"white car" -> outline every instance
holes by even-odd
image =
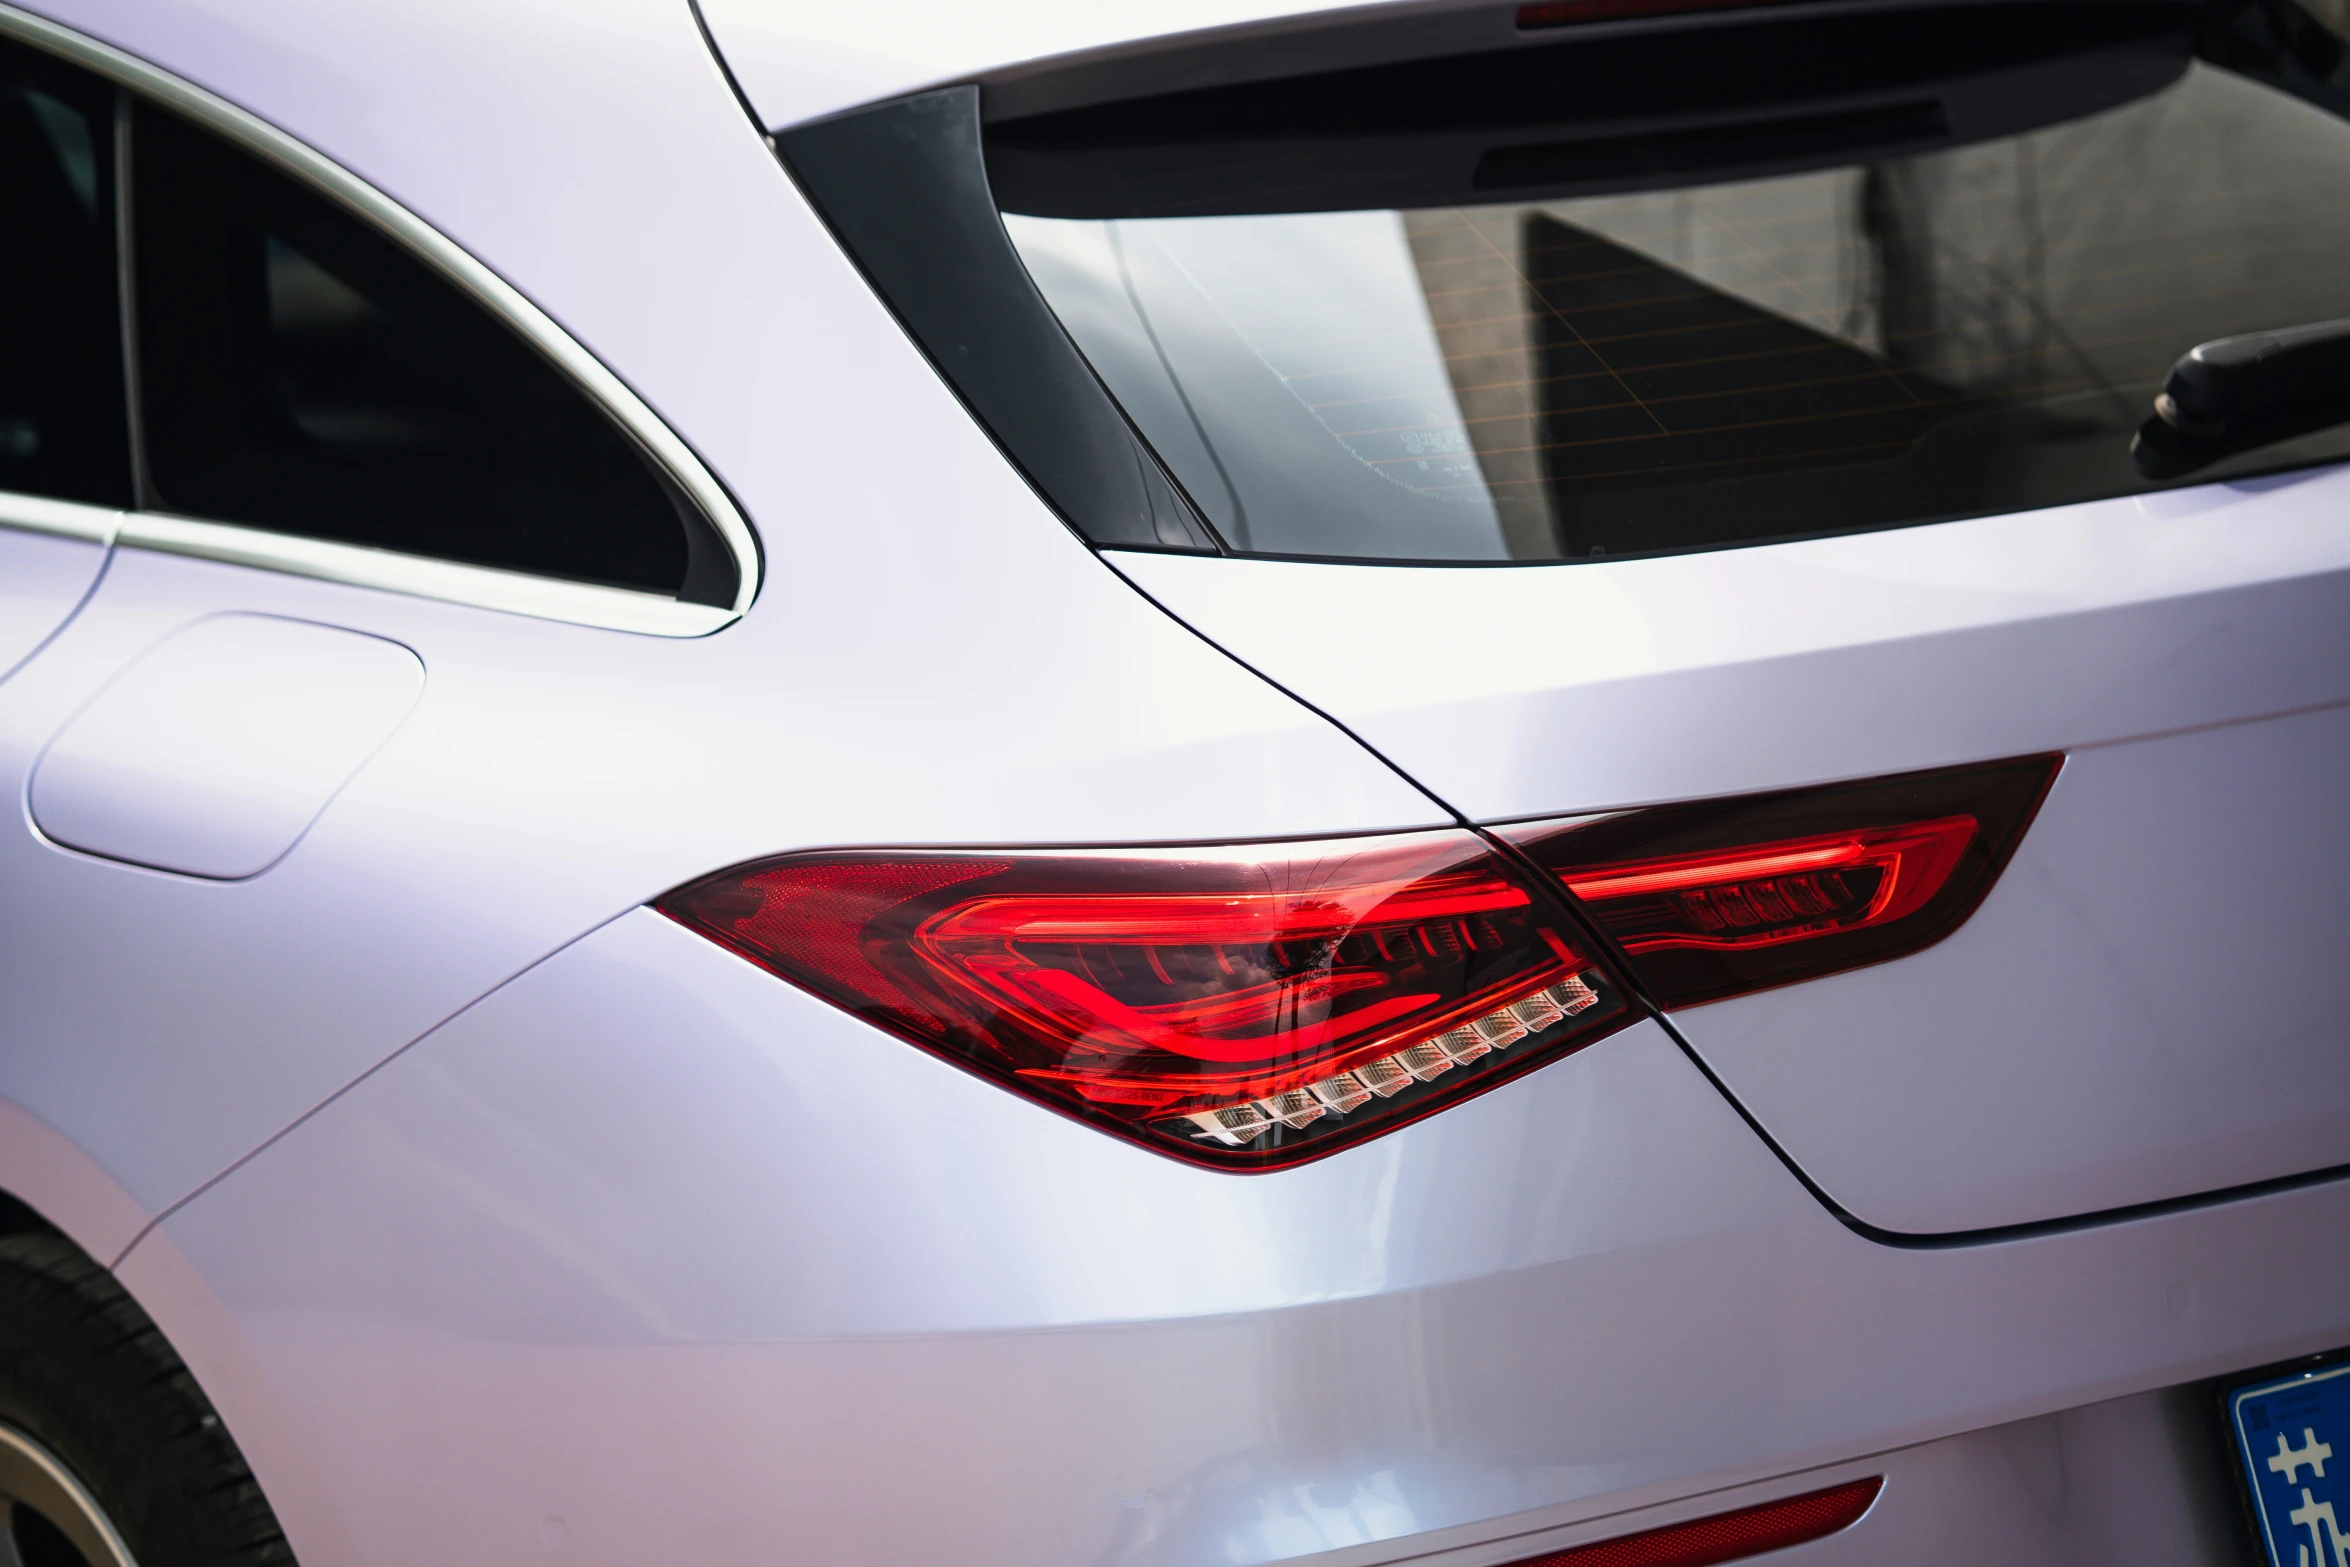
[[[0,18],[0,746],[0,1567],[803,1564],[1150,1567],[2101,1563],[2350,1567],[2350,194],[2350,14],[2339,0],[1185,0],[821,5],[805,0],[12,0]]]

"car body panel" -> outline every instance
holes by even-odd
[[[1635,1028],[1391,1135],[1276,1175],[1201,1171],[1098,1134],[847,1016],[640,906],[689,877],[799,846],[1261,841],[1602,808],[2039,749],[2133,739],[2343,701],[2339,479],[2297,478],[2142,503],[1668,562],[1460,573],[1093,556],[1029,490],[875,298],[772,159],[681,4],[523,0],[53,0],[49,13],[232,98],[409,204],[573,332],[695,448],[759,530],[767,586],[741,622],[699,641],[635,636],[124,547],[86,607],[0,691],[0,780],[22,803],[38,752],[117,672],[173,631],[221,612],[282,616],[399,642],[429,670],[419,706],[279,864],[236,885],[141,870],[0,832],[0,1183],[117,1269],[222,1415],[306,1567],[791,1560],[1481,1567],[1866,1474],[1892,1482],[1863,1524],[1787,1560],[2228,1562],[2233,1539],[2184,1422],[2201,1380],[2343,1344],[2350,1182],[2323,1182],[1985,1244],[1888,1245],[1819,1202],[1700,1069],[1743,1070],[1700,1012]],[[1085,26],[818,84],[838,102],[1034,49],[1101,45],[1144,24],[1091,7]],[[820,26],[919,30],[902,12]]]
[[[1872,1225],[1913,1234],[1989,1228],[2191,1196],[2350,1163],[2350,1082],[2340,1026],[2350,1001],[2338,932],[2342,866],[2350,859],[2350,830],[2333,804],[2350,774],[2350,707],[2301,714],[2075,752],[2012,861],[1977,915],[1945,941],[1908,959],[1680,1012],[1675,1023],[1740,1101],[1842,1207]]]
[[[2030,1240],[1918,1252],[1877,1245],[1837,1222],[1780,1167],[1662,1032],[1641,1026],[1394,1136],[1282,1174],[1236,1177],[1186,1167],[1096,1134],[855,1021],[642,910],[565,949],[382,1068],[167,1219],[124,1265],[134,1282],[161,1245],[200,1275],[329,1488],[359,1562],[511,1560],[556,1518],[582,1559],[624,1561],[669,1550],[721,1563],[794,1555],[863,1561],[1367,1562],[1549,1529],[2315,1349],[2339,1333],[2340,1249],[2307,1243],[2350,1219],[2350,1187],[2337,1184]]]
[[[1805,1172],[1858,1219],[1892,1231],[1936,1233],[2028,1224],[2350,1164],[2350,1064],[2335,1040],[2350,981],[2330,955],[2342,841],[2331,808],[2350,766],[2350,472],[2331,468],[2017,515],[1668,558],[1505,569],[1362,566],[1119,553],[1120,568],[1174,613],[1337,719],[1463,814],[1490,822],[1746,793],[2041,752],[2073,753],[2013,864],[1969,923],[1944,945],[1888,965],[1677,1013],[1673,1023]]]
[[[0,523],[0,681],[12,673],[73,615],[101,573],[109,550],[104,542],[10,528]]]
[[[547,951],[670,886],[734,861],[800,846],[902,840],[993,843],[1078,838],[1219,839],[1282,821],[1293,831],[1426,826],[1434,809],[1334,731],[1281,700],[1162,617],[1150,614],[1055,527],[1036,533],[1065,559],[1070,589],[1052,626],[1001,620],[981,629],[1012,663],[1049,664],[1089,593],[1099,606],[1085,667],[1044,694],[1044,722],[1083,726],[1040,753],[1035,725],[1009,745],[999,726],[1023,704],[981,709],[939,682],[940,721],[906,726],[894,761],[868,748],[854,768],[823,765],[795,742],[866,681],[896,681],[885,658],[833,665],[849,627],[805,662],[765,646],[758,630],[817,631],[777,615],[703,642],[631,637],[124,549],[100,597],[0,699],[0,740],[16,791],[45,743],[120,668],[189,620],[222,606],[337,625],[416,648],[433,674],[416,711],[269,874],[230,884],[171,875],[78,854],[41,839],[25,817],[0,847],[10,889],[0,977],[12,999],[10,1048],[0,1059],[4,1095],[74,1138],[157,1212],[371,1065]],[[1142,733],[1104,716],[1159,679],[1174,682],[1199,727]],[[87,984],[84,963],[132,929],[144,938],[138,962],[104,987]],[[1103,682],[1085,710],[1062,706],[1089,678]],[[1266,788],[1292,791],[1291,808],[1267,810]],[[958,787],[935,788],[938,767],[953,767]]]
[[[94,1158],[52,1126],[13,1103],[0,1098],[0,1190],[24,1204],[93,1257],[107,1263],[119,1258],[149,1225],[152,1216]]]
[[[320,813],[412,711],[424,684],[424,671],[413,652],[395,642],[277,616],[223,615],[194,621],[143,653],[102,689],[46,746],[28,784],[28,809],[37,830],[52,841],[101,857],[212,879],[241,879],[262,873],[289,851]]]
[[[1131,46],[1207,29],[1229,28],[1262,34],[1268,25],[1335,12],[1436,12],[1467,9],[1455,3],[1352,6],[1322,0],[1183,0],[1142,11],[1114,0],[1052,0],[1046,4],[984,10],[927,0],[910,7],[802,6],[779,0],[706,0],[700,7],[716,42],[764,125],[779,127],[875,100],[1059,56]]]
[[[279,616],[384,638],[414,650],[431,674],[416,710],[280,865],[252,881],[222,886],[100,861],[42,842],[24,820],[0,845],[10,896],[0,975],[13,1009],[0,1093],[78,1143],[151,1213],[161,1211],[370,1066],[548,951],[674,884],[759,854],[825,844],[1217,840],[1426,826],[1445,814],[1348,738],[1142,602],[1047,511],[972,423],[828,240],[737,107],[684,11],[611,4],[553,51],[522,11],[390,6],[241,12],[250,28],[189,8],[59,8],[122,45],[227,93],[418,205],[527,290],[670,418],[691,415],[695,444],[754,519],[769,561],[765,592],[742,622],[701,640],[632,636],[125,547],[86,611],[0,694],[0,776],[21,802],[35,756],[94,693],[148,647],[193,620],[230,611]],[[576,125],[521,113],[511,88],[537,71],[569,82]],[[114,985],[88,986],[86,963],[134,928],[150,943]],[[884,708],[894,719],[846,755],[824,739]],[[437,26],[473,40],[470,51],[413,48]]]
[[[2350,701],[2350,471],[2316,470],[2145,497],[1806,541],[1637,560],[1499,567],[1419,567],[1113,554],[1117,567],[1175,614],[1349,728],[1473,820],[1504,821],[1780,788],[2135,738]],[[1375,680],[1333,650],[1375,644],[1383,662]]]

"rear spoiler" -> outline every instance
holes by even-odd
[[[1000,209],[1032,215],[1094,218],[1435,206],[1662,188],[1902,156],[2013,135],[2129,102],[2169,84],[2188,68],[2200,9],[2174,0],[2029,0],[2022,4],[1892,5],[1823,0],[1770,4],[1689,0],[1540,0],[1517,9],[1533,16],[1607,14],[1640,5],[1675,7],[1662,16],[1518,28],[1508,48],[1213,86],[1020,116],[982,85],[988,172]]]

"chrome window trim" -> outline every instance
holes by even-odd
[[[122,546],[259,568],[297,576],[606,629],[675,637],[705,636],[738,619],[739,611],[729,607],[690,603],[652,593],[583,583],[161,513],[132,513],[123,517],[115,542]]]
[[[746,613],[761,587],[761,552],[752,531],[727,492],[680,437],[613,372],[496,272],[386,195],[260,117],[129,53],[0,1],[0,36],[34,46],[179,111],[311,186],[397,240],[534,346],[641,445],[703,512],[738,565],[738,589],[731,606],[693,604],[658,595],[294,536],[236,524],[103,509],[11,493],[0,494],[0,526],[90,538],[565,622],[654,635],[693,637],[716,631]],[[105,534],[94,531],[101,516],[113,524]]]
[[[131,514],[113,508],[10,491],[0,490],[0,529],[39,533],[111,546]]]

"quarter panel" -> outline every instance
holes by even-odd
[[[1142,604],[1064,534],[1041,532],[1062,555],[970,572],[965,583],[1002,582],[1006,601],[1041,592],[1055,613],[1003,619],[952,589],[921,630],[984,662],[1038,669],[1087,648],[1065,677],[991,710],[882,627],[852,627],[853,602],[794,617],[774,598],[734,633],[699,641],[631,637],[125,549],[105,593],[37,663],[0,691],[0,770],[18,800],[13,829],[0,834],[0,987],[11,1007],[0,1090],[58,1127],[157,1213],[361,1072],[551,949],[683,880],[762,854],[820,845],[1221,839],[1427,825],[1435,809],[1349,742]],[[41,839],[26,809],[26,772],[42,745],[120,666],[202,612],[246,610],[338,625],[417,649],[433,676],[407,721],[269,874],[241,882],[206,881],[90,858]]]
[[[414,707],[425,673],[412,652],[392,642],[284,619],[232,615],[200,620],[145,653],[105,687],[47,746],[28,784],[29,810],[45,836],[104,857],[223,880],[258,874],[279,859]]]
[[[107,546],[98,542],[0,528],[0,679],[5,679],[72,615],[97,579],[107,557]]]
[[[252,1232],[258,1289],[308,1300],[394,1293],[404,1317],[460,1336],[590,1343],[690,1342],[1012,1332],[1161,1317],[1208,1318],[1472,1279],[1595,1249],[1673,1245],[1782,1208],[1794,1184],[1722,1107],[1698,1112],[1688,1063],[1652,1023],[1589,1046],[1574,1072],[1534,1072],[1532,1096],[1500,1088],[1421,1124],[1291,1171],[1230,1177],[1134,1148],[873,1029],[647,909],[626,914],[488,996],[288,1134],[255,1163],[309,1171],[272,1198],[356,1223],[370,1239],[350,1253],[280,1249],[273,1217]],[[1591,1202],[1588,1183],[1626,1164],[1648,1172],[1622,1202]],[[1662,1146],[1692,1114],[1721,1133]]]
[[[90,1255],[105,1262],[120,1256],[146,1227],[150,1216],[95,1160],[48,1124],[17,1105],[0,1098],[0,1190],[24,1203]]]
[[[240,101],[412,204],[550,310],[687,436],[743,503],[769,559],[766,589],[743,621],[705,640],[634,637],[124,547],[90,607],[0,694],[0,780],[20,804],[0,843],[0,989],[11,1006],[0,1088],[85,1150],[150,1213],[160,1212],[373,1064],[555,947],[674,884],[758,854],[840,844],[1206,841],[1423,827],[1445,813],[1343,734],[1143,603],[1045,509],[977,429],[816,223],[731,95],[685,7],[624,3],[304,6],[196,0],[164,7],[91,1],[50,11]],[[136,654],[194,618],[234,610],[309,620],[403,643],[433,671],[411,718],[268,876],[225,887],[93,860],[39,841],[23,811],[26,768],[73,712]]]
[[[1320,1556],[1341,1567],[1513,1537],[2316,1348],[2341,1338],[2346,1265],[2305,1239],[2350,1219],[2340,1185],[2022,1242],[1917,1253],[1873,1245],[1832,1220],[1767,1154],[1660,1032],[1639,1028],[1390,1137],[1291,1172],[1242,1178],[1183,1167],[1079,1127],[874,1031],[641,910],[564,950],[390,1063],[167,1219],[150,1245],[167,1244],[218,1301],[352,1528],[353,1561],[501,1561],[531,1550],[552,1518],[582,1559],[907,1561],[949,1555],[983,1564],[1262,1562]]]

